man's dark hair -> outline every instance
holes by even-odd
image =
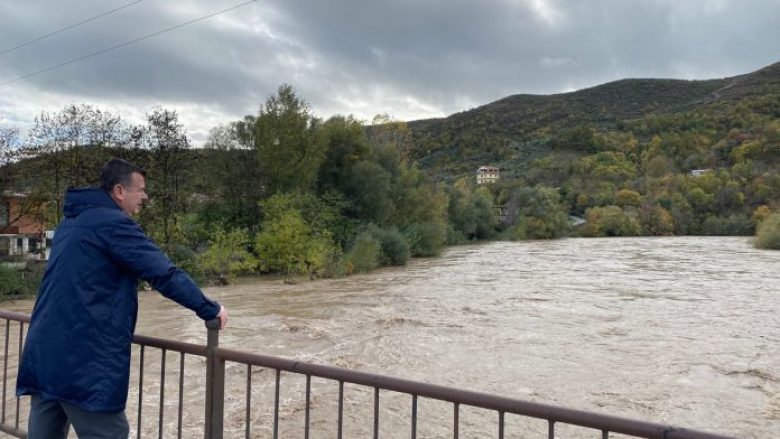
[[[120,184],[124,186],[129,186],[132,182],[132,173],[138,173],[145,177],[147,173],[143,168],[121,159],[117,158],[113,158],[102,167],[100,177],[100,187],[110,194],[115,184]]]

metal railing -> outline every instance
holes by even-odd
[[[242,436],[252,438],[252,421],[253,367],[273,371],[273,414],[267,427],[274,439],[280,437],[280,390],[282,373],[295,375],[305,379],[305,390],[295,396],[304,399],[302,426],[303,438],[308,439],[312,431],[311,419],[312,403],[312,378],[338,383],[338,392],[334,431],[326,430],[340,439],[344,436],[345,384],[360,386],[373,394],[373,401],[368,404],[373,413],[370,420],[370,435],[376,439],[380,438],[381,396],[385,393],[408,396],[408,435],[413,439],[418,436],[418,405],[420,398],[439,401],[451,405],[451,435],[456,439],[460,438],[462,407],[471,407],[491,411],[495,416],[488,426],[479,426],[482,432],[492,431],[491,436],[504,439],[506,418],[509,414],[546,423],[546,437],[554,439],[558,425],[576,426],[592,432],[592,436],[607,439],[613,434],[652,439],[734,439],[723,435],[583,411],[419,382],[336,367],[300,362],[295,360],[232,350],[219,347],[218,321],[207,322],[208,333],[206,346],[140,335],[134,336],[133,343],[138,346],[138,390],[136,428],[136,437],[142,437],[144,413],[144,375],[146,350],[152,348],[160,351],[159,408],[157,423],[158,437],[163,438],[166,402],[165,385],[167,352],[179,353],[178,390],[176,436],[180,439],[183,435],[185,355],[205,359],[206,387],[205,392],[203,429],[204,437],[210,439],[223,439],[225,412],[226,367],[229,363],[245,368],[246,377],[242,415]],[[2,397],[0,431],[24,439],[27,433],[20,426],[20,398],[15,397],[15,407],[7,406],[7,390],[16,388],[9,384],[9,365],[14,368],[23,348],[25,323],[29,323],[29,316],[0,310],[0,321],[5,320]],[[18,346],[9,354],[12,333],[16,339],[15,329],[11,328],[11,321],[18,322]],[[12,409],[16,413],[12,423],[6,416]],[[396,430],[392,437],[399,437]],[[11,378],[16,378],[12,369]]]

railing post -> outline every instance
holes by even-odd
[[[223,435],[223,431],[225,368],[225,360],[218,358],[215,354],[215,350],[219,345],[219,334],[220,322],[217,318],[206,322],[207,334],[206,379],[205,426],[205,439],[222,439]]]

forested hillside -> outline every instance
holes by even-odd
[[[780,199],[780,62],[750,74],[730,78],[702,81],[627,79],[571,93],[548,96],[517,95],[443,119],[410,122],[412,134],[406,154],[431,175],[447,182],[470,176],[479,165],[500,166],[504,182],[493,188],[499,203],[509,202],[520,188],[546,187],[559,195],[566,213],[586,216],[589,224],[578,232],[587,235],[680,234],[751,234],[758,220],[777,210]],[[691,175],[692,170],[704,170],[699,177]]]

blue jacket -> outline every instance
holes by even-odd
[[[66,193],[63,220],[56,229],[50,257],[33,312],[17,380],[17,395],[37,393],[44,399],[65,401],[89,411],[112,412],[124,410],[128,391],[131,345],[138,310],[137,287],[138,279],[146,280],[165,296],[194,311],[201,319],[208,320],[217,317],[221,306],[206,297],[187,274],[173,265],[165,255],[145,234],[135,221],[122,211],[106,192],[97,188],[71,188]]]

